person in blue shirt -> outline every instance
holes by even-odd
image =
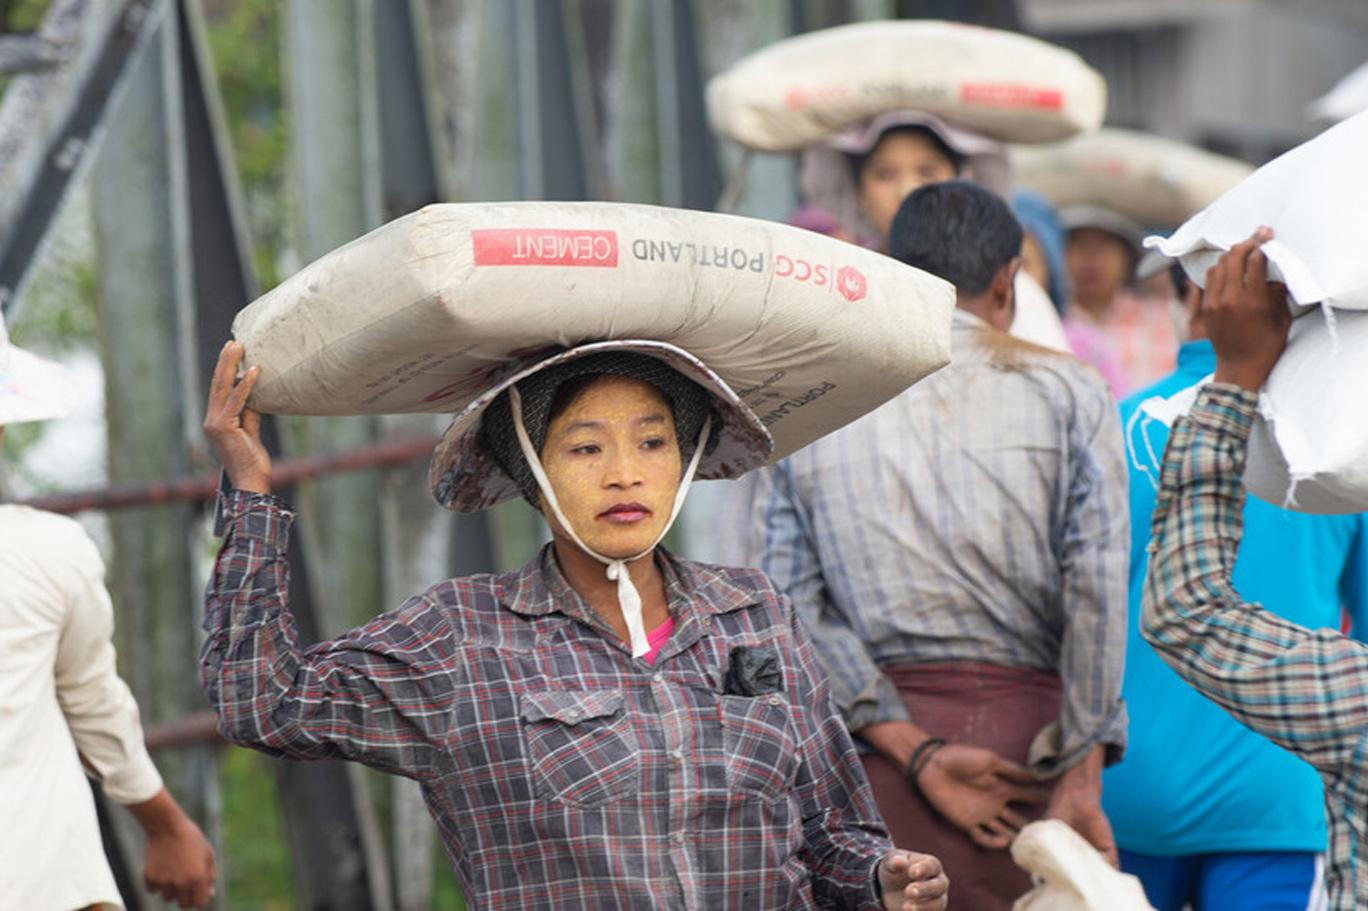
[[[1327,837],[1322,787],[1313,767],[1241,725],[1181,680],[1140,637],[1139,624],[1152,512],[1169,428],[1138,411],[1146,398],[1168,396],[1199,383],[1214,371],[1217,359],[1202,327],[1199,291],[1175,268],[1175,282],[1187,297],[1188,340],[1180,347],[1176,371],[1120,403],[1128,450],[1131,533],[1128,637],[1123,695],[1130,713],[1129,745],[1124,761],[1103,773],[1103,807],[1113,826],[1123,870],[1138,876],[1157,911],[1179,911],[1190,904],[1195,911],[1302,911],[1323,903],[1321,863]],[[1346,610],[1356,639],[1368,632],[1368,531],[1363,514],[1327,516],[1290,512],[1251,497],[1244,507],[1245,534],[1234,569],[1233,584],[1245,599],[1266,604],[1296,624],[1339,629]]]

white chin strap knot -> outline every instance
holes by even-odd
[[[649,547],[636,555],[625,559],[612,559],[599,554],[583,543],[563,513],[524,425],[521,397],[516,386],[509,386],[509,391],[514,427],[522,452],[546,501],[561,527],[576,545],[589,556],[605,565],[607,579],[616,582],[618,599],[629,633],[632,657],[642,657],[651,650],[644,624],[641,597],[631,579],[628,564],[651,554],[673,525],[682,506],[710,436],[712,417],[708,416],[704,423],[694,452],[680,483],[668,521]]]

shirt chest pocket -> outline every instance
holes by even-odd
[[[721,695],[718,708],[724,739],[728,787],[734,793],[755,795],[771,802],[788,793],[795,780],[800,759],[797,741],[794,735],[789,704],[782,694],[777,692],[752,696]]]
[[[521,694],[520,713],[535,794],[539,799],[585,807],[597,807],[638,792],[640,781],[640,752],[626,712],[624,694],[619,690],[551,691]]]

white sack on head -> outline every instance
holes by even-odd
[[[700,358],[745,401],[774,436],[776,460],[874,408],[949,361],[954,289],[947,282],[870,251],[786,225],[732,216],[621,203],[512,203],[428,205],[322,257],[243,310],[234,322],[234,335],[246,345],[246,363],[263,368],[250,405],[265,412],[326,415],[460,411],[512,363],[547,348],[608,339],[651,339],[669,342]]]
[[[1365,63],[1341,79],[1328,93],[1312,102],[1308,106],[1308,113],[1310,117],[1331,121],[1341,121],[1368,109],[1368,63]]]
[[[1227,250],[1246,239],[1261,225],[1274,229],[1274,239],[1263,246],[1270,263],[1270,279],[1284,282],[1296,303],[1368,310],[1368,256],[1364,255],[1364,239],[1368,223],[1368,114],[1364,111],[1264,165],[1166,238],[1148,237],[1145,245],[1179,259],[1194,282],[1204,287],[1206,270]]]
[[[1260,414],[1251,430],[1244,480],[1250,493],[1274,505],[1307,513],[1338,514],[1368,510],[1368,420],[1364,420],[1364,392],[1368,387],[1368,312],[1337,311],[1332,329],[1323,310],[1311,310],[1293,321],[1288,345],[1260,396]],[[1169,424],[1191,409],[1199,389],[1210,377],[1165,399],[1157,398],[1141,404],[1144,416]]]
[[[891,111],[912,110],[933,114],[953,126],[1004,142],[1052,142],[1099,127],[1105,111],[1106,89],[1102,76],[1071,51],[1027,35],[956,23],[926,20],[867,22],[811,32],[776,42],[746,57],[708,82],[707,99],[710,122],[717,132],[745,146],[765,152],[794,152],[830,138],[840,131]]]
[[[1065,823],[1059,820],[1043,820],[1027,825],[1012,843],[1011,852],[1014,863],[1031,874],[1036,886],[1013,904],[1013,911],[1153,911],[1137,878],[1114,869],[1096,849]]]
[[[1141,224],[1166,229],[1176,227],[1250,175],[1254,168],[1245,162],[1157,136],[1120,129],[1109,128],[1056,145],[1014,148],[1011,158],[1016,183],[1045,195],[1056,207],[1091,206],[1113,210]]]
[[[1061,319],[1050,298],[1034,279],[1019,268],[1014,281],[1014,289],[1016,309],[1013,321],[1009,329],[1011,335],[1040,346],[1064,353],[1072,353],[1064,332]]]

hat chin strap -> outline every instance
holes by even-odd
[[[607,578],[617,583],[617,596],[629,633],[632,657],[642,657],[650,651],[650,644],[644,627],[642,602],[639,593],[631,580],[628,564],[650,554],[672,527],[684,502],[709,438],[712,424],[712,415],[706,418],[695,450],[679,485],[668,521],[649,547],[634,556],[622,559],[614,559],[601,555],[583,543],[565,516],[524,425],[521,398],[514,384],[508,388],[514,427],[520,447],[544,497],[563,530],[582,551],[605,566]]]

